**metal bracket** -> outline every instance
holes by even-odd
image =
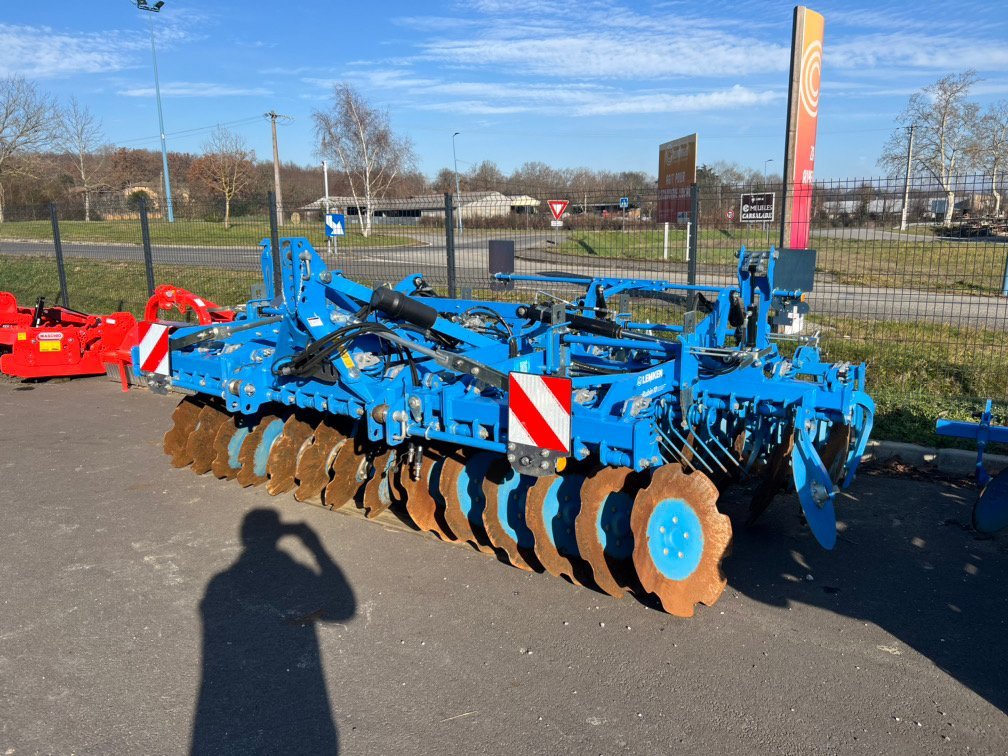
[[[507,459],[518,474],[539,477],[551,475],[556,473],[557,461],[565,456],[557,452],[540,448],[535,446],[517,443],[509,442],[507,446]]]
[[[242,322],[227,324],[219,324],[177,337],[169,337],[169,343],[170,349],[179,350],[203,342],[222,339],[239,332],[253,329],[279,322],[283,319],[278,316],[250,322]]]

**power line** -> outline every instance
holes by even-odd
[[[165,136],[177,137],[189,135],[205,131],[209,131],[221,126],[231,126],[248,124],[259,121],[262,116],[254,116],[252,117],[222,122],[216,122],[212,124],[173,132],[167,132]],[[152,141],[161,139],[159,135],[134,138],[125,140],[117,140],[116,145],[125,145]]]

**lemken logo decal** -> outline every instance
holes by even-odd
[[[46,331],[37,333],[37,339],[40,341],[61,341],[63,338],[63,333],[56,331]]]
[[[639,377],[636,382],[636,386],[641,386],[658,380],[663,377],[664,373],[663,369],[659,368],[660,369],[653,370]]]

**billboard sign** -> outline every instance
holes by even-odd
[[[824,35],[824,19],[822,15],[802,6],[796,6],[794,13],[784,180],[781,245],[785,247],[808,249],[812,202],[816,141]]]
[[[690,214],[690,188],[696,181],[697,151],[697,133],[659,145],[658,195],[657,216],[658,222],[669,222],[678,223],[683,213]]]
[[[743,223],[760,223],[773,222],[775,218],[775,194],[771,192],[740,194],[740,208],[739,221]]]

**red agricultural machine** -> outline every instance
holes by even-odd
[[[150,374],[167,374],[167,336],[175,327],[195,324],[163,320],[163,313],[173,311],[183,318],[191,311],[199,325],[231,321],[233,313],[178,287],[163,285],[157,288],[147,303],[143,320],[139,322],[130,312],[118,312],[105,315],[91,315],[60,306],[47,307],[43,298],[39,298],[34,307],[19,306],[14,295],[0,291],[0,373],[24,379],[37,379],[107,374],[122,383],[123,389],[136,382],[132,369],[132,350],[137,347],[141,353],[140,363]]]

